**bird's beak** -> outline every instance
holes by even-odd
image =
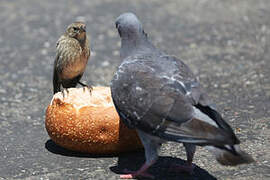
[[[80,28],[82,32],[86,32],[86,26],[81,26],[81,28]]]
[[[119,22],[117,21],[115,22],[116,28],[117,30],[119,26]]]
[[[120,28],[119,30],[120,25],[119,21],[116,21],[115,24],[116,28],[118,31],[120,37],[121,37],[121,33]]]

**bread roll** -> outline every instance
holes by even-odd
[[[64,92],[64,98],[62,93],[55,94],[46,112],[46,119],[45,124],[48,134],[55,143],[67,149],[79,152],[95,154],[115,154],[123,152],[132,151],[143,148],[137,135],[136,131],[128,129],[125,125],[120,122],[118,114],[116,111],[112,101],[110,89],[109,87],[94,87],[91,94],[87,89],[79,88],[72,88],[68,89],[68,93]]]

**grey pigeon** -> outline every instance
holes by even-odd
[[[168,141],[183,143],[186,150],[187,158],[187,164],[178,168],[189,172],[193,169],[192,162],[196,147],[195,145],[204,146],[214,154],[218,162],[224,165],[235,165],[254,162],[252,157],[241,150],[239,146],[240,142],[227,122],[221,116],[212,105],[207,95],[203,92],[199,82],[187,65],[180,60],[157,49],[148,39],[147,35],[144,31],[141,23],[133,13],[125,13],[116,18],[116,27],[119,33],[121,40],[121,48],[120,55],[123,60],[112,80],[111,85],[111,91],[114,104],[121,119],[129,128],[135,128],[140,138],[145,149],[146,163],[137,171],[119,176],[122,178],[134,178],[140,176],[154,177],[146,171],[151,165],[155,163],[158,157],[158,151],[162,143]]]

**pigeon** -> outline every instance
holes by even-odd
[[[221,164],[233,166],[239,164],[250,163],[254,161],[250,155],[240,149],[240,142],[230,125],[225,121],[217,110],[208,96],[203,90],[198,79],[184,62],[174,56],[169,55],[157,48],[151,43],[140,22],[134,13],[122,13],[116,20],[115,24],[121,40],[120,58],[123,60],[113,77],[111,83],[111,93],[114,104],[122,122],[128,127],[136,130],[143,145],[145,150],[145,162],[139,170],[121,175],[120,178],[155,177],[146,171],[155,163],[158,158],[158,152],[163,142],[171,141],[183,144],[186,150],[187,160],[185,165],[176,166],[179,171],[184,171],[192,173],[194,166],[192,163],[194,154],[197,146],[202,146],[206,148],[215,155],[216,160]]]
[[[74,22],[68,26],[65,33],[61,36],[57,42],[56,48],[57,48],[56,52],[56,56],[54,64],[53,80],[53,84],[54,94],[61,91],[60,87],[67,88],[76,87],[77,83],[81,84],[83,87],[87,87],[91,90],[91,86],[88,86],[79,81],[80,80],[85,70],[90,54],[89,40],[86,34],[86,27],[85,23],[81,22]]]

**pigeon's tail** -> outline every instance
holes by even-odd
[[[248,164],[254,162],[254,160],[250,155],[245,152],[241,150],[239,145],[227,146],[227,145],[223,147],[205,146],[205,148],[208,150],[212,153],[213,153],[217,161],[221,164],[227,166],[235,166],[241,164]]]

